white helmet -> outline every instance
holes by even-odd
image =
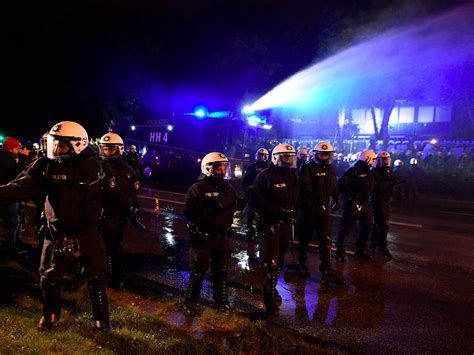
[[[411,158],[409,162],[411,166],[412,165],[417,165],[418,163],[418,159],[414,158]]]
[[[266,148],[262,147],[260,148],[259,148],[255,154],[255,160],[258,161],[267,161],[269,156],[269,152]]]
[[[404,162],[402,160],[398,159],[396,161],[395,159],[394,166],[396,167],[403,166],[404,164]]]
[[[388,151],[380,151],[377,155],[377,166],[391,167],[391,157]]]
[[[377,156],[373,150],[368,149],[361,152],[358,158],[359,161],[363,161],[367,163],[368,165],[373,166],[375,165]]]
[[[327,141],[323,141],[319,143],[318,143],[313,150],[314,152],[314,159],[320,163],[329,164],[332,162],[334,150],[333,146],[328,142]]]
[[[292,145],[288,144],[279,144],[273,148],[272,153],[272,163],[276,166],[282,166],[292,168],[296,168],[296,151]],[[282,157],[292,157],[291,161],[289,160],[282,160]]]
[[[118,134],[114,133],[107,133],[100,138],[99,144],[99,148],[101,156],[106,159],[116,158],[124,154],[124,144],[122,138]],[[115,152],[112,154],[107,154],[104,152],[104,148],[115,148]]]
[[[78,123],[70,121],[65,121],[58,123],[52,127],[47,136],[47,157],[56,160],[60,160],[77,155],[85,149],[88,145],[88,135],[85,129]]]
[[[217,152],[212,152],[203,157],[201,164],[201,173],[209,177],[214,176],[218,177],[222,177],[226,179],[231,179],[231,170],[230,163],[228,159],[224,154]],[[218,166],[224,164],[224,170],[222,175],[220,174],[216,175],[213,170]]]

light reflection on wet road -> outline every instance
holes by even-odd
[[[456,222],[456,232],[447,233],[441,228],[430,228],[429,223],[434,222],[425,216],[419,224],[429,225],[423,229],[392,224],[389,239],[394,258],[390,260],[377,255],[371,262],[357,260],[350,256],[345,264],[334,264],[344,277],[346,285],[337,287],[319,286],[318,257],[316,251],[309,254],[309,264],[312,275],[307,279],[300,278],[296,270],[296,256],[286,255],[285,263],[277,287],[283,299],[280,314],[272,321],[289,326],[299,331],[339,345],[345,349],[366,352],[470,352],[474,351],[472,325],[474,288],[473,283],[474,248],[471,222],[466,220]],[[143,220],[150,228],[144,233],[130,232],[125,241],[125,269],[177,290],[181,290],[180,298],[186,288],[188,277],[186,221],[179,214],[182,205],[178,203],[167,208],[179,213],[160,212],[145,213]],[[242,221],[238,217],[235,221],[236,234],[231,240],[231,259],[229,263],[230,300],[239,310],[249,313],[263,308],[261,285],[262,271],[258,265],[252,265],[249,260]],[[212,298],[210,283],[206,279],[201,297],[208,300]],[[337,218],[334,223],[333,236],[337,233]]]

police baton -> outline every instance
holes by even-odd
[[[294,253],[295,235],[295,217],[293,214],[290,220],[291,228],[290,251],[292,256]]]

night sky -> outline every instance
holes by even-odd
[[[63,120],[76,120],[84,125],[93,136],[103,132],[110,120],[116,121],[125,116],[144,118],[163,116],[171,112],[191,110],[199,103],[208,105],[211,110],[237,110],[243,102],[256,99],[287,77],[308,65],[332,54],[354,42],[396,26],[449,9],[464,1],[375,1],[291,1],[269,0],[216,1],[208,0],[180,1],[69,1],[18,3],[14,8],[4,9],[3,32],[7,35],[3,52],[7,59],[3,69],[6,97],[0,133],[34,138],[40,136],[56,122]]]

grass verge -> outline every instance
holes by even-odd
[[[322,344],[313,339],[303,337],[295,332],[264,321],[253,322],[246,318],[235,314],[228,315],[206,308],[198,318],[186,318],[180,311],[181,302],[179,298],[173,297],[143,295],[139,292],[109,292],[111,319],[115,325],[115,329],[107,333],[97,333],[92,327],[90,305],[85,286],[73,293],[64,292],[61,319],[52,331],[43,333],[37,332],[36,325],[41,315],[41,305],[38,279],[35,273],[16,261],[2,260],[0,264],[0,281],[3,286],[0,296],[0,354],[17,352],[28,353],[109,353],[113,354],[199,353],[213,354],[228,353],[336,353],[339,352]]]

